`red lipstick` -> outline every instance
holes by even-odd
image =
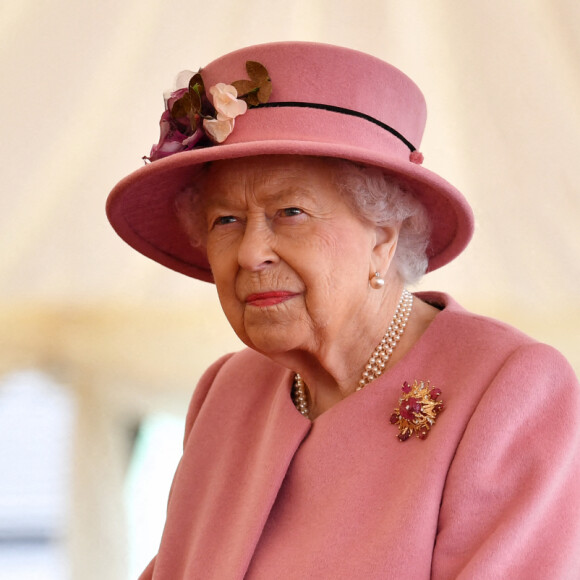
[[[249,294],[246,298],[246,304],[258,307],[266,307],[278,304],[290,299],[296,295],[296,293],[285,291],[271,291],[267,292]]]

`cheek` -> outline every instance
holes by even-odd
[[[222,310],[229,324],[236,334],[243,342],[249,346],[248,338],[244,324],[244,308],[236,296],[234,284],[229,281],[216,280],[216,285],[219,299]]]
[[[233,327],[235,321],[240,315],[241,305],[236,295],[235,286],[236,265],[231,260],[228,253],[222,248],[217,245],[209,243],[207,247],[207,255],[222,308]]]
[[[220,286],[225,286],[229,284],[233,284],[233,279],[237,269],[237,263],[236,252],[232,241],[228,241],[221,238],[215,239],[215,237],[210,235],[206,245],[206,250],[208,261],[214,277],[218,291]]]
[[[350,229],[344,228],[340,232],[338,236],[334,231],[332,236],[321,239],[323,245],[319,249],[319,262],[329,273],[330,277],[346,277],[356,281],[360,276],[367,277],[371,256],[371,244],[369,238],[362,232],[354,228]]]
[[[332,305],[344,298],[347,302],[353,300],[359,301],[364,299],[368,286],[368,281],[370,257],[370,242],[358,232],[342,231],[339,235],[332,234],[315,236],[316,241],[301,257],[296,264],[296,269],[303,279],[307,290],[306,295],[308,306],[312,313],[325,310]]]

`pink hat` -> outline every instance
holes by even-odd
[[[204,250],[192,247],[178,221],[174,206],[175,195],[192,183],[197,165],[210,161],[268,154],[286,154],[336,157],[382,168],[409,186],[426,207],[432,224],[432,232],[428,248],[429,272],[453,260],[466,247],[473,233],[473,214],[467,202],[460,192],[442,178],[421,166],[422,156],[418,151],[426,119],[425,101],[418,87],[398,69],[370,55],[344,48],[318,43],[282,42],[248,47],[223,56],[203,68],[187,89],[173,93],[166,112],[162,118],[162,138],[150,155],[151,162],[131,174],[116,185],[107,201],[108,218],[116,231],[126,242],[141,253],[174,270],[205,281],[214,281]],[[226,86],[233,83],[238,95]]]

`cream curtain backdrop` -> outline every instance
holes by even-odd
[[[105,197],[116,181],[141,165],[141,158],[157,140],[163,92],[182,69],[197,69],[225,52],[253,43],[292,39],[328,42],[366,51],[397,65],[416,81],[425,94],[430,112],[423,146],[425,166],[441,174],[463,191],[475,209],[478,227],[472,244],[456,262],[426,277],[419,288],[449,291],[467,308],[502,319],[559,348],[580,371],[580,260],[579,195],[580,123],[580,4],[575,0],[402,1],[386,0],[295,0],[289,4],[260,0],[199,2],[148,0],[58,1],[5,0],[0,5],[0,102],[2,185],[0,205],[0,371],[38,367],[69,386],[79,402],[75,507],[71,530],[73,578],[124,578],[126,562],[120,496],[125,466],[123,437],[117,426],[154,409],[183,410],[198,376],[221,353],[240,347],[219,309],[213,287],[166,270],[129,249],[115,236],[104,215]],[[348,70],[336,70],[336,91]]]

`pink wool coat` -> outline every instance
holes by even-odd
[[[558,352],[501,323],[466,312],[446,295],[424,293],[421,297],[444,308],[410,352],[384,375],[311,422],[298,413],[289,397],[293,373],[249,349],[220,359],[207,371],[197,387],[188,414],[183,458],[176,473],[169,501],[167,520],[159,552],[140,578],[160,580],[385,579],[580,579],[580,389],[574,373]],[[446,410],[439,416],[427,439],[397,440],[397,427],[389,423],[404,381],[427,380],[441,389]]]

